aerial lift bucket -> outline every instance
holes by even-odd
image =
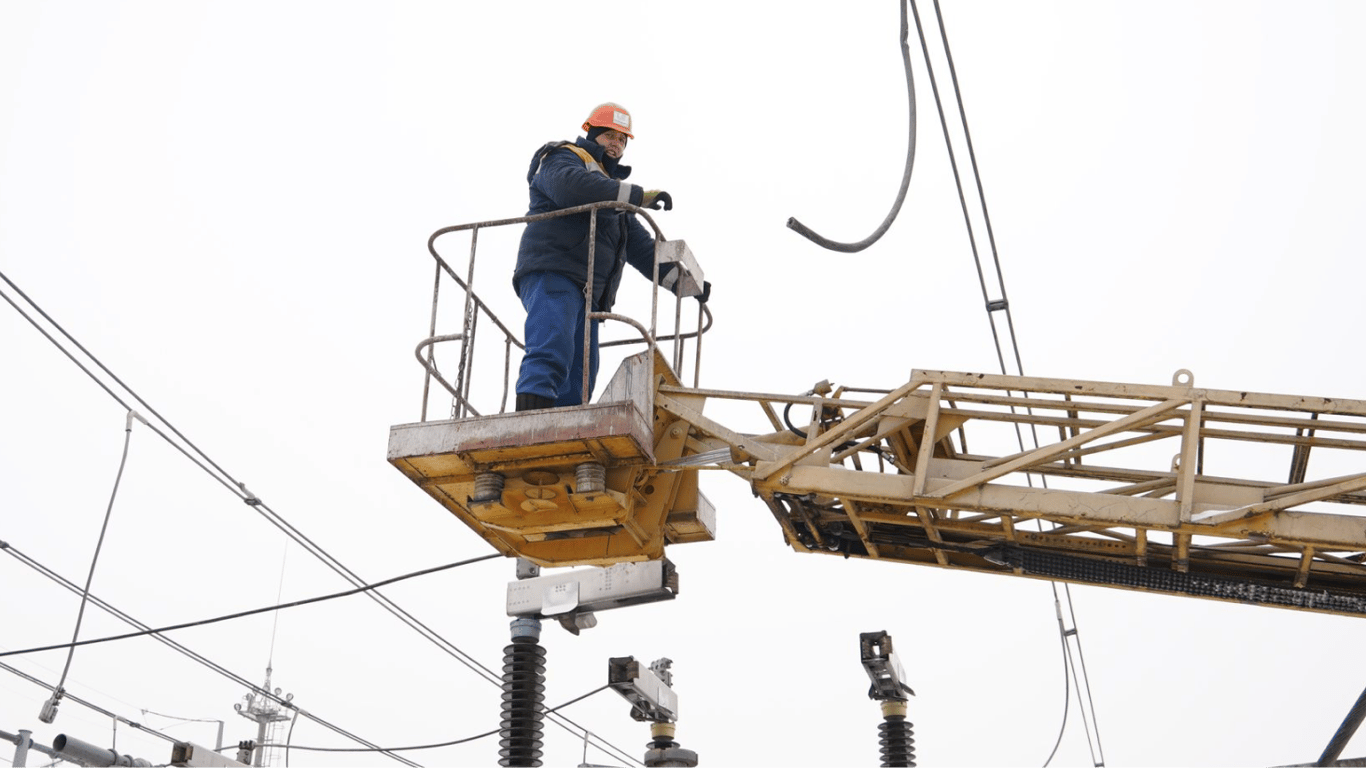
[[[658,384],[677,385],[677,377],[655,349],[626,358],[595,404],[392,426],[387,460],[499,551],[549,567],[662,559],[666,544],[714,540],[715,510],[698,489],[697,468],[663,469],[658,464],[685,455],[689,426],[654,405]]]

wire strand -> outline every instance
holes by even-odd
[[[89,600],[89,593],[112,513],[120,482],[126,465],[131,439],[133,413],[130,409],[126,422],[125,437],[119,465],[86,580],[71,642],[68,646],[68,654],[54,694],[54,699],[60,699],[73,661],[84,613]]]
[[[444,742],[430,744],[400,747],[389,747],[383,750],[393,752],[423,750],[452,746],[471,742],[501,733],[500,728],[472,736]],[[266,744],[265,747],[281,748],[299,750],[322,752],[362,752],[377,751],[370,749],[294,746],[287,744]],[[552,713],[607,689],[610,685],[605,685],[551,708],[544,708],[540,711],[546,714]]]
[[[1019,346],[1016,340],[1005,282],[980,172],[966,116],[966,112],[953,58],[947,36],[946,26],[944,22],[939,0],[934,0],[934,6],[947,62],[966,142],[966,146],[983,215],[983,221],[997,277],[997,282],[1004,308],[1008,331],[1020,375],[1024,375]]]
[[[148,728],[137,722],[123,717],[68,692],[64,694],[64,698],[86,707],[96,712],[135,729],[164,740],[174,743],[179,740],[153,729]],[[56,687],[1,661],[0,668],[52,692],[56,692]]]
[[[1070,709],[1070,696],[1071,688],[1069,655],[1060,607],[1058,607],[1058,603],[1056,583],[1053,583],[1053,588],[1057,620],[1059,627],[1059,637],[1062,647],[1064,702],[1062,721],[1063,725],[1059,730],[1052,749],[1048,757],[1043,764],[1043,768],[1048,768],[1057,753],[1065,733],[1065,725],[1067,721]]]
[[[193,463],[264,517],[321,562],[356,587],[364,585],[365,581],[246,489],[246,485],[232,477],[103,364],[1,271],[0,278],[78,349],[181,440],[184,445],[172,439],[156,425],[148,424],[149,428]],[[487,682],[501,688],[501,677],[378,591],[369,591],[365,594],[398,619]],[[112,389],[81,362],[11,298],[0,290],[0,295],[22,316],[90,378],[125,409],[132,410]],[[587,729],[562,716],[552,714],[550,721],[570,732],[590,733]],[[640,764],[619,748],[596,736],[606,747],[597,748]]]
[[[933,4],[957,105],[997,279],[1001,298],[997,308],[1004,312],[1009,340],[1018,374],[1024,376],[1022,356],[1015,330],[1000,260],[980,172],[969,128],[962,94],[939,0],[934,0]],[[1062,721],[1057,740],[1045,766],[1053,759],[1066,729],[1070,699],[1071,678],[1076,680],[1079,701],[1085,697],[1082,718],[1093,762],[1097,766],[1104,766],[1098,725],[1094,725],[1095,712],[1079,636],[1076,632],[1075,614],[1071,604],[1070,585],[1064,583],[1063,588],[1068,600],[1077,646],[1077,662],[1073,661],[1060,608],[1056,608],[1064,660],[1064,683],[1066,691]],[[1008,373],[1003,346],[993,315],[993,308],[957,162],[950,138],[947,122],[915,0],[909,0],[915,19],[943,131],[968,236],[1000,369],[1003,374]],[[1082,673],[1074,676],[1069,672],[1073,663],[1079,663]],[[1039,444],[1036,427],[1030,426],[1035,447]],[[1016,435],[1023,451],[1023,436],[1016,424]],[[1058,599],[1057,584],[1053,582],[1056,607]],[[1095,744],[1091,744],[1091,730],[1095,729]],[[1085,691],[1082,690],[1081,678],[1086,678]]]
[[[470,564],[501,557],[496,553],[409,573],[350,590],[298,600],[293,602],[232,613],[215,617],[122,634],[14,651],[0,652],[0,657],[14,656],[53,650],[98,644],[197,627],[317,603],[350,596],[409,579],[443,571]]]
[[[371,742],[317,715],[302,709],[295,704],[218,664],[210,659],[166,636],[154,634],[149,636],[253,693],[267,698],[295,711],[327,729],[359,743],[374,746]],[[33,559],[6,542],[0,541],[0,550],[9,554],[23,564],[37,571],[75,594],[81,594],[79,586]],[[110,614],[131,625],[146,629],[152,628],[91,593],[90,601]],[[416,765],[398,755],[389,756],[408,765]],[[52,690],[48,685],[29,677],[30,681]],[[6,669],[14,669],[0,663]]]
[[[1103,747],[1100,740],[1100,733],[1098,717],[1095,711],[1083,649],[1077,624],[1074,606],[1070,593],[1070,585],[1064,582],[1063,586],[1067,599],[1068,609],[1072,624],[1073,635],[1076,639],[1076,653],[1078,658],[1081,674],[1074,678],[1074,685],[1078,686],[1079,699],[1083,696],[1082,685],[1085,689],[1084,696],[1090,707],[1090,721],[1095,733],[1095,742],[1093,754],[1093,763],[1097,766],[1103,766],[1105,762]],[[1090,743],[1090,736],[1088,732],[1088,746]]]

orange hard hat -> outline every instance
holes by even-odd
[[[632,132],[632,119],[630,113],[619,104],[608,102],[594,107],[582,127],[586,132],[593,127],[601,127],[616,130],[624,134],[629,138],[634,139]]]

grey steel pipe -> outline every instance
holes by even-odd
[[[49,747],[33,741],[31,730],[20,729],[17,735],[0,730],[0,740],[6,741],[16,744],[16,749],[11,764],[16,768],[24,768],[30,750],[39,752],[54,758],[61,759],[61,754]]]
[[[60,733],[53,741],[53,748],[62,758],[88,766],[132,766],[149,767],[153,764],[144,759],[120,754],[113,750],[100,747]]]

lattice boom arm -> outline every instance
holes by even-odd
[[[1357,508],[1366,502],[1366,401],[1264,394],[1195,388],[1189,372],[1179,372],[1170,387],[917,370],[906,384],[892,390],[849,390],[793,396],[659,386],[655,409],[691,424],[689,451],[746,478],[775,515],[789,544],[800,551],[920,563],[1344,613],[1366,614],[1366,516]],[[770,432],[744,433],[700,415],[702,399],[757,403]],[[793,409],[810,416],[803,425],[789,423]]]

